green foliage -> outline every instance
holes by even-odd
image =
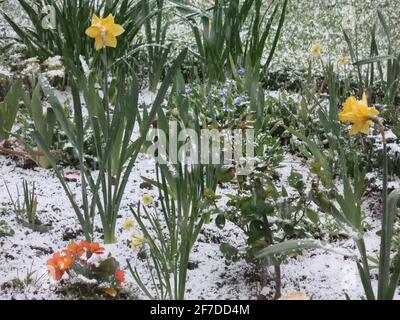
[[[17,25],[9,15],[2,11],[3,16],[18,36],[17,41],[25,45],[29,56],[38,57],[43,60],[51,56],[64,56],[73,61],[71,66],[80,66],[80,55],[87,61],[94,56],[93,63],[99,67],[101,66],[101,60],[94,47],[94,41],[85,35],[85,31],[90,25],[92,13],[103,16],[113,13],[117,22],[125,28],[126,32],[118,38],[118,47],[110,52],[110,59],[119,65],[132,63],[137,61],[137,48],[141,45],[134,42],[134,41],[144,21],[149,18],[143,14],[141,3],[135,3],[131,0],[115,0],[111,1],[103,0],[80,0],[76,1],[64,0],[36,0],[32,1],[18,0],[22,10],[28,15],[33,27],[22,27]],[[41,13],[45,6],[52,6],[55,11],[55,29],[42,21],[52,22],[46,20],[47,13]],[[70,23],[72,18],[75,23]]]
[[[335,86],[337,82],[332,68],[328,66],[327,73],[329,90],[330,90],[329,106],[325,109],[321,104],[318,112],[319,120],[327,136],[327,145],[325,146],[312,138],[291,129],[288,130],[304,142],[312,155],[313,162],[311,166],[311,172],[317,175],[318,179],[312,186],[311,195],[312,199],[322,212],[326,213],[333,217],[339,225],[356,243],[361,259],[355,258],[367,299],[392,300],[400,274],[399,254],[397,249],[395,257],[391,259],[391,252],[393,245],[394,221],[400,196],[400,192],[394,191],[388,198],[387,193],[388,166],[386,141],[383,145],[383,189],[382,196],[383,206],[380,256],[377,265],[379,271],[377,296],[375,295],[372,284],[370,258],[367,254],[364,238],[365,226],[364,216],[361,209],[366,185],[365,179],[366,169],[361,167],[357,153],[349,158],[345,145],[337,119],[339,95]],[[264,249],[258,257],[268,257],[285,253],[289,251],[314,248],[324,248],[322,244],[313,240],[291,241]],[[292,186],[298,185],[296,181],[292,179]],[[335,170],[336,165],[340,170]],[[351,171],[352,177],[348,176]]]
[[[4,101],[0,102],[0,142],[9,138],[11,129],[14,124],[19,108],[19,103],[22,96],[22,81],[18,80],[12,87],[4,99]]]
[[[156,18],[156,27],[154,33],[152,30],[151,20],[149,19],[144,22],[148,56],[147,54],[149,70],[148,69],[149,77],[149,87],[152,92],[155,92],[158,84],[163,74],[164,68],[168,61],[170,50],[171,52],[171,44],[167,44],[166,38],[170,22],[165,16],[164,0],[156,0],[156,6],[153,13]],[[148,17],[151,13],[151,5],[152,1],[145,0],[141,0],[143,13]]]
[[[121,72],[118,78],[116,102],[111,118],[108,92],[107,65],[105,58],[103,90],[106,94],[101,99],[95,87],[95,78],[86,79],[85,77],[72,81],[72,91],[74,111],[74,120],[67,118],[61,105],[51,88],[42,85],[56,116],[58,122],[73,146],[79,158],[81,177],[82,208],[77,202],[54,158],[51,154],[42,135],[36,130],[33,136],[50,161],[72,205],[82,227],[87,240],[92,241],[94,226],[94,218],[96,211],[99,213],[104,231],[105,243],[111,243],[115,241],[115,235],[116,222],[121,201],[127,183],[142,145],[145,139],[145,135],[162,103],[173,78],[186,56],[186,51],[183,51],[174,62],[162,83],[152,107],[147,116],[139,117],[138,102],[139,89],[135,75],[131,73],[131,79],[127,79],[125,74]],[[93,130],[96,154],[99,164],[98,176],[94,176],[84,159],[84,150],[83,146],[85,131],[87,125]],[[141,136],[131,143],[131,139],[134,126],[139,123]],[[83,104],[87,109],[90,116],[86,125],[82,115]],[[78,86],[83,92],[85,103],[82,102]]]
[[[0,220],[0,238],[3,237],[9,236],[13,236],[15,233],[15,231],[9,226],[5,220]]]
[[[204,174],[204,165],[179,165],[174,165],[174,173],[165,165],[157,165],[156,169],[157,175],[157,181],[151,181],[158,189],[161,207],[159,213],[156,207],[154,213],[145,208],[141,214],[139,202],[137,209],[131,208],[133,214],[141,229],[146,243],[149,247],[153,270],[149,270],[152,280],[153,290],[149,290],[144,283],[138,270],[132,267],[128,261],[129,268],[135,280],[144,294],[151,299],[160,299],[181,300],[185,298],[187,274],[190,253],[204,224],[209,222],[208,203],[202,200],[206,189],[210,188]],[[145,221],[149,222],[151,227],[145,225]],[[162,215],[164,223],[159,220]]]
[[[235,261],[239,260],[239,250],[233,246],[227,243],[221,243],[220,248],[221,252],[227,260],[231,261]]]
[[[262,13],[262,0],[247,0],[242,3],[238,0],[231,1],[217,0],[211,8],[205,11],[199,8],[174,2],[178,11],[190,23],[196,43],[203,77],[210,83],[214,81],[223,81],[233,65],[232,73],[236,74],[237,66],[244,66],[249,74],[258,74],[262,66],[265,71],[271,62],[283,27],[288,0],[284,0],[283,4],[278,1],[273,1]],[[265,64],[261,66],[261,61],[267,41],[271,35],[274,39]],[[242,41],[242,32],[246,27],[250,23],[250,36],[246,41]],[[276,31],[271,28],[280,8],[281,12]]]
[[[183,300],[186,292],[186,279],[190,252],[204,224],[210,221],[211,208],[219,198],[215,193],[219,166],[187,163],[187,159],[181,159],[176,163],[167,166],[165,159],[156,165],[157,181],[152,181],[142,176],[143,180],[157,187],[161,204],[160,213],[156,206],[154,213],[144,207],[144,218],[140,211],[140,203],[137,209],[132,208],[132,212],[142,231],[145,241],[149,246],[154,272],[150,270],[154,290],[150,290],[144,284],[138,271],[130,266],[131,273],[141,289],[149,298]],[[165,134],[165,143],[177,137],[169,129],[169,120],[177,120],[177,130],[194,130],[200,140],[200,131],[207,126],[200,108],[201,100],[197,101],[186,95],[185,84],[181,73],[178,73],[169,99],[171,118],[160,109],[158,113],[157,124],[157,130],[154,130],[154,139],[160,140],[158,129]],[[188,146],[187,141],[179,141],[177,147],[177,151]],[[154,156],[157,156],[160,149],[154,150]],[[145,225],[146,220],[150,222],[151,228]],[[200,141],[191,141],[201,147]],[[158,218],[161,214],[165,223]],[[164,150],[170,158],[169,150]],[[199,155],[202,150],[198,150]]]
[[[52,150],[54,145],[56,118],[52,108],[47,108],[46,112],[41,100],[41,89],[40,84],[37,84],[32,94],[31,99],[26,93],[24,98],[30,118],[32,119],[34,125],[34,129],[40,133],[43,138],[44,136],[44,142],[48,149]],[[45,156],[41,154],[33,147],[29,145],[29,143],[24,142],[25,146],[30,152],[32,159],[38,163],[41,167],[46,168],[51,168],[51,165]]]
[[[387,51],[382,53],[383,49],[379,48],[377,38],[377,27],[375,24],[371,29],[371,33],[370,56],[365,58],[360,59],[357,49],[351,41],[349,36],[345,33],[344,35],[348,45],[350,52],[358,73],[358,83],[360,91],[366,90],[370,97],[374,97],[388,107],[385,113],[385,119],[394,125],[394,131],[398,137],[400,133],[399,115],[399,111],[396,105],[399,92],[400,80],[400,53],[395,51],[393,35],[390,27],[382,12],[378,11],[378,16],[380,24],[386,39]],[[381,89],[382,93],[377,90],[377,85]]]
[[[37,215],[37,206],[38,202],[36,194],[35,183],[32,184],[32,189],[29,188],[28,182],[25,179],[22,184],[23,188],[23,197],[24,201],[21,205],[20,198],[20,193],[17,185],[17,194],[16,201],[11,194],[6,183],[5,182],[5,186],[13,206],[17,221],[25,227],[29,228],[35,231],[43,233],[44,232],[48,232],[51,228],[51,227],[44,225],[38,220]]]

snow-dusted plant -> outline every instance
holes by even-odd
[[[326,152],[325,148],[310,138],[298,133],[297,136],[305,142],[310,150],[314,161],[312,170],[321,182],[322,186],[314,184],[312,190],[312,196],[314,203],[318,205],[321,211],[333,216],[338,224],[347,235],[355,241],[360,257],[354,256],[367,300],[392,300],[394,296],[400,275],[400,250],[394,246],[394,224],[400,200],[400,190],[395,190],[388,196],[388,172],[387,149],[385,131],[377,109],[368,105],[367,95],[364,93],[361,100],[351,95],[344,103],[340,114],[338,108],[339,95],[331,90],[331,101],[329,114],[324,110],[320,110],[320,120],[325,130],[330,133],[329,140],[330,153]],[[356,154],[356,160],[347,158],[342,144],[343,138],[338,120],[351,123],[350,136],[360,133],[369,134],[370,126],[375,124],[382,137],[383,145],[383,184],[382,197],[383,209],[381,221],[382,225],[380,236],[380,250],[377,262],[378,272],[378,289],[376,293],[373,287],[373,281],[371,275],[371,266],[364,238],[365,229],[364,222],[364,216],[361,209],[365,187],[365,168],[361,168]],[[325,247],[316,240],[294,240],[265,248],[260,252],[259,257],[272,257],[293,250]],[[332,169],[335,162],[341,170],[337,178]],[[352,168],[352,180],[348,175]],[[353,168],[349,167],[353,162]]]
[[[6,183],[5,186],[13,206],[17,221],[26,227],[39,232],[47,232],[52,228],[49,226],[43,225],[37,217],[37,211],[38,199],[36,194],[35,183],[32,184],[32,188],[30,189],[28,182],[24,179],[22,185],[23,187],[23,198],[24,200],[21,204],[20,198],[20,194],[18,186],[16,187],[17,191],[16,200],[12,195]]]
[[[120,71],[117,76],[115,103],[113,110],[110,103],[109,73],[108,52],[106,47],[116,45],[116,35],[120,35],[123,29],[118,29],[114,23],[114,28],[109,28],[108,20],[114,22],[112,15],[106,18],[100,19],[94,16],[93,21],[99,21],[87,29],[87,34],[95,40],[96,48],[102,50],[103,64],[103,77],[102,81],[93,74],[88,78],[83,74],[75,70],[75,74],[70,76],[71,88],[73,99],[73,120],[67,117],[61,104],[54,91],[49,85],[42,81],[42,87],[49,100],[60,126],[67,136],[79,160],[81,184],[82,203],[78,203],[74,194],[70,189],[62,172],[57,166],[57,162],[47,146],[45,138],[37,129],[32,136],[45,154],[55,171],[70,201],[82,227],[87,241],[93,241],[94,221],[95,213],[99,214],[103,229],[105,243],[112,243],[116,241],[115,235],[116,223],[123,194],[148,130],[164,100],[166,94],[177,71],[185,58],[187,50],[183,50],[180,55],[176,58],[158,90],[155,100],[149,111],[139,115],[139,87],[135,74],[129,71]],[[94,141],[99,169],[96,173],[92,172],[85,159],[84,145],[86,128],[93,130]],[[105,23],[106,28],[119,33],[111,34],[113,41],[109,43],[98,27],[98,23]],[[132,142],[132,136],[135,125],[142,135]],[[88,112],[88,118],[86,123],[83,115],[84,107]],[[102,85],[102,91],[97,90],[96,85],[100,81]],[[71,65],[73,61],[69,61],[65,65]],[[81,93],[85,99],[83,103]]]
[[[139,204],[136,208],[131,209],[143,235],[140,243],[145,244],[149,251],[152,262],[151,266],[148,270],[151,274],[154,284],[153,288],[148,287],[142,279],[141,273],[128,262],[129,270],[142,291],[148,298],[153,299],[183,300],[186,293],[187,272],[189,265],[189,256],[203,226],[208,220],[210,216],[208,209],[209,203],[203,200],[209,183],[205,177],[203,165],[188,165],[178,164],[174,166],[175,173],[171,172],[167,165],[161,164],[157,166],[157,181],[147,180],[158,188],[161,207],[148,208]],[[159,219],[161,215],[165,223]],[[148,221],[152,227],[146,226]]]

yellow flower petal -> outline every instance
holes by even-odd
[[[362,96],[362,102],[366,105],[368,105],[368,102],[366,93],[364,92]]]
[[[131,249],[137,252],[139,251],[141,247],[145,242],[144,238],[140,234],[134,233],[133,232],[130,238],[131,238],[130,245]]]
[[[373,116],[377,116],[379,115],[379,111],[374,107],[370,108],[369,109],[369,115]]]
[[[96,38],[96,37],[100,36],[100,30],[99,28],[95,26],[92,26],[87,29],[86,28],[85,34],[90,37],[92,38]]]
[[[96,37],[95,40],[95,46],[96,50],[99,50],[103,48],[103,40],[101,36],[102,35],[100,35]]]
[[[359,122],[355,123],[354,123],[349,132],[350,135],[354,135],[361,131],[363,127],[363,123]]]
[[[105,44],[106,46],[116,48],[117,44],[117,40],[116,37],[111,34],[106,33],[108,34],[106,34]]]
[[[100,22],[100,18],[95,14],[93,14],[91,23],[93,24],[91,25],[96,25]]]
[[[114,24],[110,31],[115,37],[120,35],[124,33],[125,32],[124,28],[120,25],[119,24],[115,24],[115,26]]]
[[[105,18],[101,19],[101,25],[108,31],[106,32],[110,32],[110,31],[115,24],[114,22],[114,18],[113,18],[112,14],[108,14],[110,15]]]
[[[369,129],[371,125],[372,127],[373,123],[370,119],[369,121],[367,121],[363,123],[361,128],[360,131],[361,132],[365,134],[368,134],[369,133]]]

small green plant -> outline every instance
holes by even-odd
[[[0,220],[0,238],[3,237],[10,236],[14,236],[15,232],[7,223],[5,220]]]
[[[40,275],[39,277],[37,273],[33,268],[33,261],[31,265],[28,270],[27,268],[25,275],[22,279],[19,275],[18,269],[17,272],[17,277],[14,278],[10,281],[12,285],[15,289],[23,290],[30,286],[36,287],[40,283],[44,276],[44,274]]]
[[[30,189],[27,181],[23,180],[22,184],[23,190],[23,198],[25,202],[21,203],[20,198],[20,193],[17,185],[17,199],[15,200],[12,195],[6,183],[5,184],[6,188],[14,209],[16,216],[18,222],[24,226],[38,232],[46,232],[52,229],[48,226],[42,225],[40,221],[37,218],[37,206],[38,202],[36,194],[35,183],[32,184],[32,189]]]
[[[266,247],[291,239],[308,237],[313,224],[317,224],[319,219],[315,212],[308,208],[310,202],[309,197],[304,191],[305,184],[301,174],[293,170],[288,178],[289,187],[295,190],[289,192],[283,185],[279,191],[276,187],[275,182],[266,174],[257,173],[251,178],[247,177],[246,181],[241,182],[241,188],[238,195],[228,195],[229,200],[227,204],[228,210],[218,215],[215,221],[218,227],[223,228],[227,219],[242,229],[247,237],[247,245],[245,258],[254,261],[260,271],[261,279],[267,278],[264,274],[265,265],[275,266],[275,300],[281,296],[281,270],[280,266],[286,257],[270,257],[260,260],[256,258],[260,251]],[[226,243],[222,243],[221,250],[228,260],[235,260],[240,257],[238,249]]]
[[[25,95],[25,103],[28,109],[29,115],[33,122],[35,130],[39,132],[44,139],[44,142],[49,149],[53,149],[53,145],[55,133],[56,118],[52,108],[49,108],[45,111],[41,101],[41,89],[40,84],[37,84],[30,99],[28,95]],[[36,149],[30,146],[26,142],[25,145],[31,155],[33,160],[39,164],[41,167],[49,169],[51,165],[45,156]]]

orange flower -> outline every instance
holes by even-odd
[[[85,251],[84,247],[77,243],[72,243],[68,245],[67,249],[63,250],[63,252],[67,255],[75,257],[79,257],[83,255]]]
[[[125,274],[123,270],[119,269],[118,268],[115,272],[114,276],[115,276],[116,281],[117,281],[119,286],[121,286],[125,280]]]
[[[96,242],[90,243],[86,241],[81,241],[79,245],[83,248],[87,250],[90,254],[102,254],[104,253],[104,249],[102,246],[101,248],[98,242]]]
[[[52,257],[47,261],[47,265],[49,273],[49,275],[57,281],[61,279],[65,271],[69,269],[71,265],[75,263],[74,259],[71,257],[67,255],[62,256],[60,253],[54,253]]]
[[[64,273],[64,271],[60,270],[58,267],[58,261],[59,253],[55,253],[47,262],[47,265],[49,276],[53,278],[54,280],[59,281],[62,277]]]

